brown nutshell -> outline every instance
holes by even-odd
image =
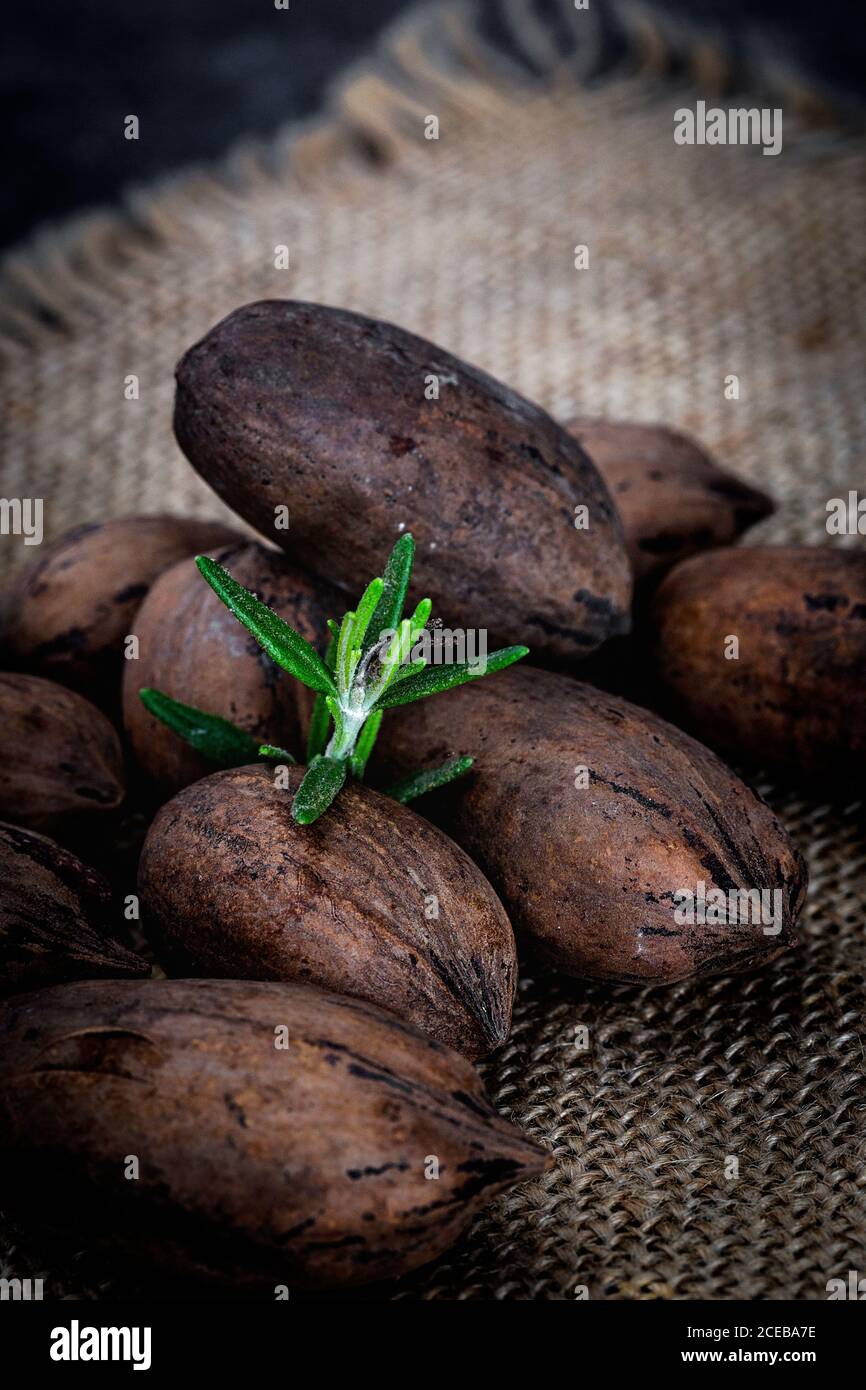
[[[483,1056],[505,1041],[509,1031],[517,971],[514,935],[501,904],[475,864],[441,832],[409,808],[355,783],[345,787],[327,813],[311,826],[298,826],[291,817],[291,802],[305,769],[288,768],[288,787],[275,788],[273,767],[251,766],[215,774],[188,787],[160,810],[149,832],[140,861],[139,884],[145,923],[178,973],[266,980],[298,980],[364,999],[388,1009],[426,1033],[471,1057]]]
[[[40,677],[23,674],[0,673],[0,818],[36,829],[69,826],[84,818],[116,809],[124,797],[122,758],[118,735],[106,717],[82,695]]]
[[[594,466],[573,438],[537,406],[448,352],[395,326],[327,306],[288,301],[263,301],[234,311],[185,354],[178,365],[174,431],[189,460],[224,500],[260,530],[272,521],[275,504],[290,504],[292,523],[285,539],[300,562],[354,591],[365,579],[380,573],[390,547],[405,530],[417,540],[415,583],[449,627],[488,630],[490,646],[522,643],[559,661],[580,658],[629,624],[631,578],[618,515]],[[575,507],[588,507],[590,529],[576,529]],[[439,397],[430,400],[424,390],[435,378]]]
[[[733,756],[819,780],[862,783],[866,762],[866,559],[863,551],[801,547],[752,547],[722,550],[692,559],[672,571],[658,591],[651,615],[655,673],[672,714],[704,739]],[[735,659],[728,656],[734,636],[738,645]]]
[[[411,765],[434,765],[448,756],[471,751],[476,760],[472,773],[443,796],[436,816],[483,870],[498,893],[516,930],[566,973],[579,977],[638,983],[670,982],[694,975],[746,970],[771,959],[787,946],[805,894],[806,876],[803,862],[774,813],[711,752],[670,724],[626,701],[566,677],[522,665],[385,718],[378,746],[390,772]],[[680,924],[674,917],[674,893],[696,890],[701,881],[708,888],[780,890],[783,910],[780,932],[767,934],[760,923]]]
[[[300,757],[314,696],[292,676],[278,667],[217,597],[199,573],[192,558],[167,570],[156,582],[136,617],[135,630],[139,640],[139,660],[125,663],[123,697],[124,722],[137,766],[164,791],[174,791],[213,771],[215,767],[147,711],[138,697],[141,687],[153,687],[178,700],[230,720],[255,737],[280,746]],[[333,594],[327,585],[313,581],[280,553],[255,542],[243,542],[214,552],[215,560],[317,648],[323,645]]]
[[[473,1067],[459,1055],[370,1005],[296,985],[231,981],[161,980],[142,982],[83,982],[14,998],[0,1005],[0,1179],[14,1211],[163,1272],[210,1279],[271,1298],[276,1282],[292,1289],[360,1283],[399,1276],[439,1255],[457,1239],[479,1207],[504,1188],[542,1173],[547,1157],[490,1107]],[[137,1180],[124,1176],[129,1154],[140,1160]],[[429,1180],[431,1158],[438,1164],[438,1179]]]
[[[0,995],[21,992],[68,980],[109,976],[142,976],[150,974],[149,964],[112,938],[107,928],[112,908],[109,885],[97,872],[48,838],[22,828],[0,823]]]
[[[772,499],[717,464],[692,438],[662,426],[573,417],[565,425],[594,462],[607,485],[622,519],[629,553],[637,583],[662,574],[681,559],[708,548],[727,545],[774,510]]]
[[[19,574],[9,596],[5,642],[12,666],[51,678],[91,694],[96,686],[117,682],[121,669],[124,639],[132,630],[133,617],[158,574],[185,556],[227,544],[238,535],[222,524],[172,516],[135,516],[79,526],[42,550],[39,560]]]

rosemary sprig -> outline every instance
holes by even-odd
[[[197,568],[219,597],[276,663],[291,673],[317,693],[307,740],[307,770],[292,802],[293,817],[299,824],[310,825],[324,813],[342,788],[348,775],[362,780],[386,710],[434,695],[503,669],[527,655],[528,648],[515,645],[490,654],[484,664],[464,662],[432,667],[420,651],[431,614],[431,600],[422,598],[409,618],[403,615],[414,559],[414,540],[408,532],[396,541],[382,576],[369,582],[355,609],[347,612],[340,623],[328,620],[330,639],[324,660],[307,641],[210,558],[197,557]],[[150,711],[212,761],[232,767],[262,757],[293,761],[280,747],[260,743],[225,719],[185,706],[154,690],[141,690],[141,698]],[[473,759],[461,756],[406,778],[391,788],[389,794],[403,803],[466,774]]]

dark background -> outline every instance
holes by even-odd
[[[14,243],[42,221],[115,199],[123,185],[145,181],[187,162],[218,157],[238,135],[268,133],[284,122],[317,109],[329,80],[361,53],[392,18],[408,7],[412,0],[290,0],[290,11],[277,11],[270,0],[80,0],[6,0],[0,62],[0,124],[6,145],[0,194],[0,244]],[[653,4],[666,20],[678,15],[693,29],[725,34],[736,50],[777,53],[810,73],[817,85],[852,100],[862,87],[866,58],[866,4],[859,0],[663,0]],[[606,20],[608,61],[615,62],[624,49],[614,10],[605,0],[590,0]],[[495,0],[483,0],[490,33],[504,43]],[[123,139],[123,118],[131,112],[139,116],[142,136],[136,142]],[[552,8],[552,0],[536,0],[540,14]]]

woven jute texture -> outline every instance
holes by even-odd
[[[239,148],[219,171],[191,173],[131,196],[124,213],[94,216],[45,235],[10,261],[0,301],[6,429],[1,495],[45,498],[46,537],[89,519],[167,509],[220,517],[224,510],[182,459],[170,433],[173,365],[181,351],[239,303],[263,297],[296,297],[336,304],[395,321],[474,361],[563,417],[578,413],[664,421],[697,434],[721,460],[775,496],[779,511],[748,540],[863,545],[863,537],[828,538],[826,500],[866,486],[863,346],[866,155],[859,141],[813,130],[785,103],[785,149],[775,158],[754,147],[677,147],[672,112],[701,93],[631,71],[587,88],[579,79],[593,20],[563,3],[556,32],[523,3],[502,9],[536,71],[497,59],[460,12],[437,7],[411,16],[334,95],[327,118],[264,147]],[[624,1299],[825,1298],[828,1279],[866,1268],[866,1088],[863,1039],[866,885],[863,806],[808,798],[795,785],[774,788],[748,767],[808,858],[812,882],[797,949],[762,973],[653,990],[571,985],[525,968],[511,1041],[485,1073],[495,1102],[552,1151],[556,1169],[491,1205],[446,1259],[375,1296],[415,1298]],[[35,1232],[9,1232],[7,1271],[44,1275],[47,1295],[98,1296],[116,1287],[113,1271],[91,1262],[56,1264]],[[2,577],[32,557],[16,537],[1,538]],[[125,400],[125,378],[138,376],[139,400]],[[426,117],[439,117],[439,139],[425,139]],[[589,268],[575,269],[575,246],[588,247]],[[274,268],[277,247],[289,247],[289,269]],[[725,397],[729,377],[739,378],[739,398]],[[569,61],[557,61],[568,25]]]

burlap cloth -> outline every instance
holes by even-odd
[[[592,48],[592,21],[563,0],[556,37],[524,3],[502,9],[538,76],[500,62],[459,14],[438,8],[411,15],[335,94],[327,119],[267,146],[237,150],[220,171],[191,173],[131,197],[124,214],[94,216],[44,236],[11,261],[1,299],[7,436],[0,494],[44,497],[48,537],[82,520],[167,508],[219,517],[223,509],[181,458],[170,431],[173,364],[182,350],[237,304],[267,296],[315,299],[394,320],[473,360],[562,416],[583,413],[662,420],[695,433],[724,461],[774,495],[779,512],[748,539],[826,543],[825,501],[864,484],[863,322],[866,160],[861,142],[808,128],[785,91],[785,151],[775,159],[747,147],[675,147],[672,110],[700,94],[630,72],[588,89],[578,80]],[[556,1155],[556,1171],[490,1206],[451,1255],[382,1297],[572,1299],[585,1287],[592,1298],[825,1298],[828,1279],[866,1268],[866,1088],[863,1041],[866,874],[862,806],[808,799],[745,768],[777,808],[810,862],[811,888],[797,950],[761,974],[651,990],[570,985],[525,970],[511,1041],[486,1072],[495,1101]],[[7,1232],[8,1272],[44,1274],[47,1295],[89,1296],[120,1288],[99,1264],[55,1264],[38,1237]],[[16,539],[2,538],[3,574],[32,557]],[[140,400],[124,400],[124,377],[139,377]],[[589,270],[574,269],[575,245],[589,246]],[[426,116],[439,116],[439,141],[424,139]],[[290,269],[275,269],[276,246],[289,246]],[[588,1050],[575,1050],[575,1026],[588,1027]],[[728,375],[739,377],[739,400],[724,398]],[[779,105],[778,84],[763,99]]]

